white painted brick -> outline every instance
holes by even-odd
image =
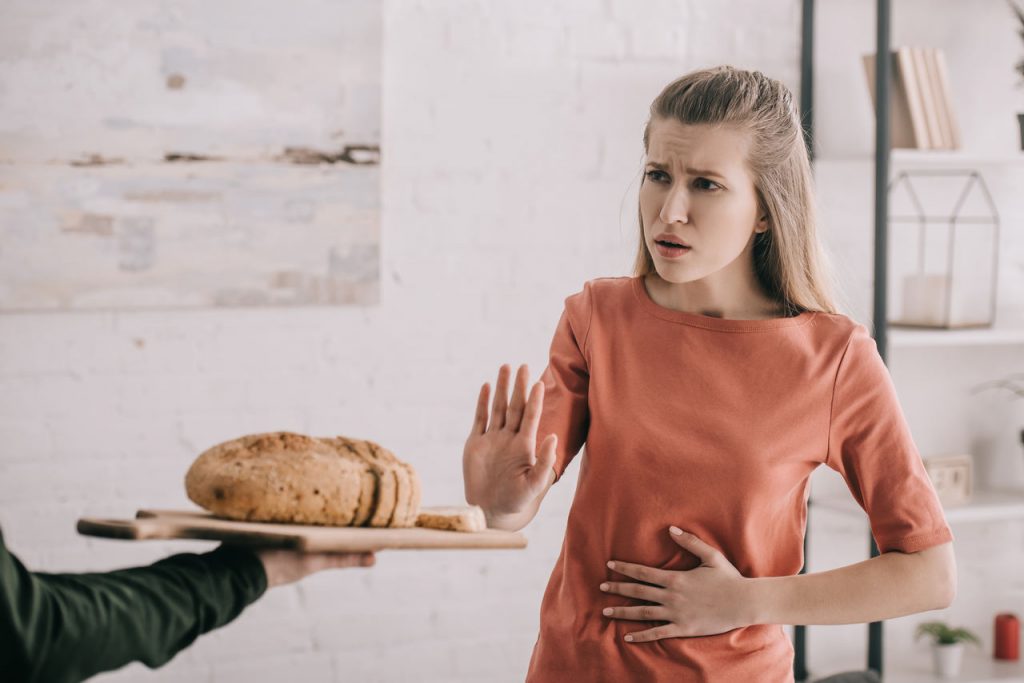
[[[455,652],[460,645],[442,642],[436,643],[427,642],[403,643],[388,643],[386,649],[374,650],[365,649],[348,651],[334,655],[335,668],[338,673],[336,680],[342,681],[349,680],[364,681],[368,683],[389,683],[393,681],[416,680],[439,682],[452,680],[454,672]]]
[[[585,59],[613,61],[624,58],[627,48],[627,41],[623,26],[614,22],[602,21],[598,22],[574,24],[569,27],[568,40],[570,53],[577,58]]]
[[[0,416],[0,434],[4,434],[3,460],[9,462],[17,460],[44,460],[52,457],[54,450],[54,439],[51,426],[43,419],[39,417],[27,417],[19,418]]]
[[[114,496],[117,471],[113,461],[89,460],[76,467],[56,465],[48,461],[36,462],[30,461],[0,462],[0,500],[13,504],[45,500],[51,502],[66,503],[79,500],[83,493],[100,496]]]
[[[306,654],[283,657],[230,660],[214,665],[212,672],[214,680],[220,683],[250,683],[254,681],[322,681],[337,680],[344,677],[343,672],[337,672],[331,656],[327,654]]]
[[[511,636],[499,633],[499,637],[479,638],[468,643],[455,651],[455,672],[459,675],[488,680],[522,680],[525,674],[536,636]]]
[[[630,25],[628,36],[628,52],[630,56],[640,59],[662,60],[678,62],[686,57],[689,51],[689,47],[687,42],[688,30],[685,22],[665,22],[640,25]]]

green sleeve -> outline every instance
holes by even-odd
[[[104,573],[72,574],[31,573],[6,549],[0,532],[0,668],[4,680],[53,683],[78,682],[99,672],[117,669],[137,659],[153,669],[163,665],[202,634],[230,622],[267,589],[266,576],[261,562],[252,551],[224,546],[206,554],[179,554],[147,566]]]

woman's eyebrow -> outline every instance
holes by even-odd
[[[685,170],[689,175],[710,176],[714,176],[725,180],[725,175],[712,170],[687,168]],[[648,161],[647,165],[663,171],[667,171],[669,170],[668,166],[660,162],[654,161]]]

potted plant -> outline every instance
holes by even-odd
[[[970,642],[980,646],[980,640],[975,634],[964,628],[953,628],[942,622],[937,621],[918,624],[915,639],[925,635],[932,637],[933,641],[933,659],[936,674],[942,678],[953,678],[959,675],[961,667],[964,642]]]
[[[1007,0],[1017,18],[1019,23],[1019,27],[1018,31],[1023,41],[1024,39],[1024,11],[1016,4],[1015,0]],[[1021,149],[1024,150],[1024,113],[1018,113],[1018,121],[1021,133]],[[1024,84],[1024,57],[1016,65],[1016,71],[1021,75],[1021,84]]]

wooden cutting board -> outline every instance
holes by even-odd
[[[202,511],[160,510],[139,510],[134,520],[82,518],[77,523],[77,531],[83,535],[132,540],[165,539],[194,539],[222,541],[243,544],[289,548],[309,552],[361,552],[391,549],[522,549],[528,544],[522,533],[489,529],[479,532],[460,532],[421,528],[403,528],[335,527],[247,522],[222,519]]]

